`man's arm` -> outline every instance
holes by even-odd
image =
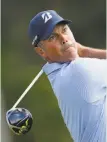
[[[79,43],[77,43],[78,53],[80,57],[86,57],[93,58],[106,59],[106,57],[107,51],[102,49],[97,49],[84,46]]]

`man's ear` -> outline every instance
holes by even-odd
[[[38,54],[44,58],[46,58],[46,54],[44,50],[43,49],[39,47],[35,47],[35,50],[37,53]]]

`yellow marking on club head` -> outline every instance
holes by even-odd
[[[26,125],[27,127],[28,125],[28,118],[25,123]]]

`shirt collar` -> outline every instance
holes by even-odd
[[[42,67],[43,71],[47,74],[45,75],[48,75],[54,71],[58,70],[59,69],[63,67],[61,66],[63,66],[67,63],[48,63],[48,62]]]

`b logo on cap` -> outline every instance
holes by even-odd
[[[52,15],[48,12],[46,12],[42,14],[42,17],[44,21],[44,23],[47,23],[52,17]]]

